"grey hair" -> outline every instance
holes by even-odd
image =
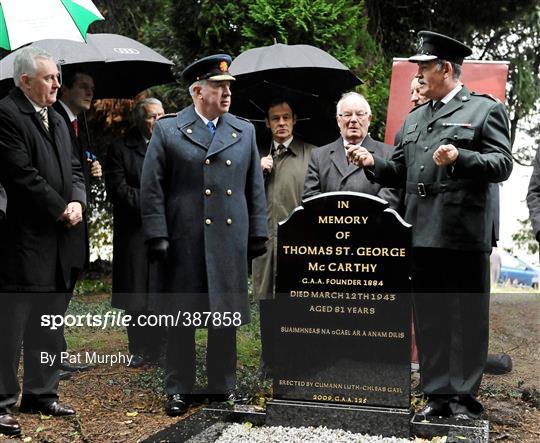
[[[462,66],[454,62],[449,61],[442,59],[437,59],[436,63],[437,65],[437,70],[442,70],[446,62],[450,63],[451,67],[452,65],[453,72],[452,76],[453,80],[459,80],[461,75],[462,70]]]
[[[162,102],[156,98],[151,97],[140,100],[136,103],[133,112],[133,117],[136,123],[142,122],[146,117],[146,112],[144,108],[147,105],[158,105],[163,107]]]
[[[22,74],[35,75],[38,69],[36,61],[37,59],[50,60],[56,64],[56,62],[51,54],[40,48],[35,46],[33,47],[26,47],[18,50],[13,65],[13,74],[14,82],[17,87],[20,87],[20,78]]]
[[[350,97],[356,97],[362,100],[365,104],[367,108],[369,114],[371,115],[371,109],[369,104],[366,99],[362,94],[352,91],[351,92],[347,92],[343,94],[342,95],[336,106],[336,115],[340,115],[340,110],[343,101]]]
[[[191,97],[194,97],[195,95],[194,89],[196,86],[200,86],[203,87],[207,85],[208,81],[209,80],[204,79],[202,80],[198,80],[192,83],[189,87],[189,92]]]

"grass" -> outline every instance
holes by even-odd
[[[255,404],[264,404],[264,397],[270,393],[270,382],[262,381],[259,366],[261,349],[260,338],[258,303],[250,296],[251,323],[238,329],[237,336],[237,352],[238,356],[237,385],[240,391],[251,395]],[[127,350],[127,337],[124,328],[115,325],[104,328],[87,326],[78,326],[66,327],[66,339],[68,343],[68,348],[75,351],[86,350],[101,352],[117,352],[121,350]],[[67,315],[81,315],[85,317],[89,314],[103,316],[108,312],[115,312],[118,316],[122,311],[112,307],[110,301],[111,287],[109,283],[98,280],[82,280],[78,284],[73,298],[70,303]],[[138,375],[135,381],[138,386],[160,394],[164,394],[164,373],[163,368],[152,366]],[[196,333],[196,384],[202,387],[206,386],[206,351],[207,331],[199,328]]]

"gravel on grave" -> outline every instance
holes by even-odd
[[[390,437],[370,436],[352,433],[348,431],[342,430],[329,429],[325,427],[303,427],[295,428],[279,426],[270,426],[254,427],[247,424],[237,424],[231,425],[224,429],[220,437],[214,442],[219,443],[281,443],[285,442],[290,443],[326,443],[330,442],[335,443],[411,443],[409,439]]]

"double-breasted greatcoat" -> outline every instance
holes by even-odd
[[[159,296],[156,310],[168,312],[186,311],[239,312],[242,324],[250,321],[247,287],[248,246],[250,239],[267,238],[266,206],[263,181],[253,124],[228,113],[221,116],[213,137],[191,105],[172,117],[162,118],[156,123],[143,166],[141,193],[141,212],[145,239],[167,238],[169,242],[168,259],[164,267],[163,295]]]
[[[147,294],[148,290],[148,261],[146,255],[140,210],[140,192],[142,168],[147,149],[147,143],[138,128],[133,128],[122,138],[115,141],[108,150],[105,171],[105,176],[107,195],[113,206],[114,225],[113,248],[113,285],[112,306],[119,308],[132,311],[144,311],[148,310]]]

